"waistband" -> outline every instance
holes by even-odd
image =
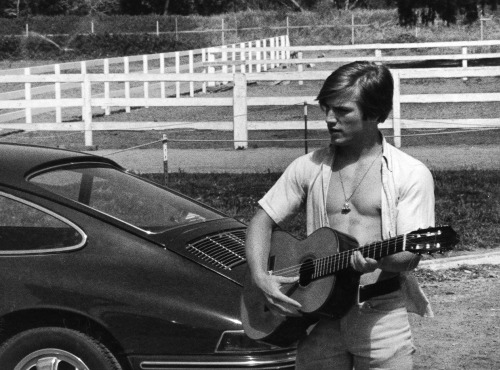
[[[395,276],[372,284],[361,286],[359,288],[359,304],[374,297],[391,293],[400,289],[400,279],[399,274]]]

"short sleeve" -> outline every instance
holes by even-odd
[[[305,157],[300,157],[292,162],[287,168],[282,175],[272,187],[258,203],[274,221],[281,226],[290,218],[298,213],[306,197],[307,192],[304,179],[305,177]]]
[[[435,222],[435,207],[434,184],[432,175],[428,168],[423,163],[413,167],[409,175],[405,180],[397,205],[397,234],[404,234],[415,230],[434,226]]]

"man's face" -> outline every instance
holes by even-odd
[[[326,98],[322,107],[326,115],[326,122],[331,138],[331,143],[340,146],[347,145],[360,140],[363,135],[367,134],[368,129],[377,125],[373,120],[364,120],[362,112],[358,105],[355,101],[336,98]]]

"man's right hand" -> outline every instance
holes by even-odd
[[[256,285],[263,293],[268,303],[268,307],[271,311],[288,316],[299,316],[303,315],[299,311],[302,306],[300,303],[284,294],[283,294],[281,289],[283,286],[285,291],[291,288],[285,286],[292,284],[298,284],[299,278],[298,276],[294,277],[286,277],[269,274],[262,274],[254,279]]]

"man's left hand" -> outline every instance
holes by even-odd
[[[351,259],[351,266],[357,271],[361,273],[367,273],[375,271],[379,266],[379,262],[374,259],[368,258],[364,258],[360,252],[356,251],[352,254]]]

